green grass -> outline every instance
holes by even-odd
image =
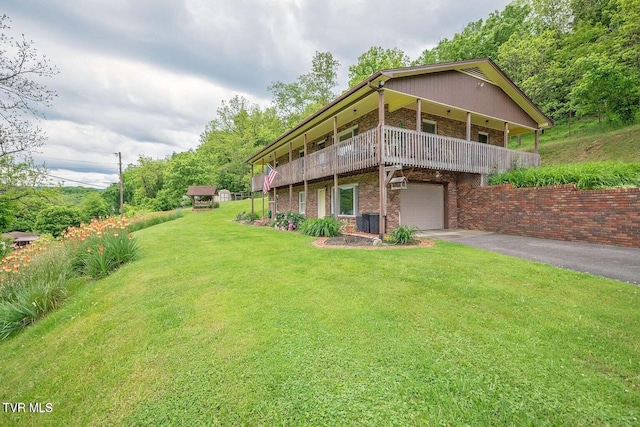
[[[581,162],[616,161],[629,162],[640,162],[640,124],[624,127],[616,127],[606,123],[599,124],[596,120],[583,120],[573,123],[571,127],[566,124],[560,124],[548,130],[541,136],[539,150],[542,165],[550,165]],[[534,142],[532,135],[523,136],[521,148],[517,146],[515,137],[510,140],[509,148],[533,151]]]
[[[509,183],[516,187],[535,187],[574,184],[576,188],[584,190],[640,187],[640,163],[604,162],[593,162],[589,163],[577,163],[547,166],[532,168],[510,170],[504,173],[490,176],[490,183],[494,185]]]
[[[223,203],[220,210],[192,215],[137,232],[141,257],[104,279],[79,289],[62,308],[11,339],[0,343],[0,401],[5,402],[52,402],[54,412],[42,414],[0,413],[1,425],[566,425],[636,425],[640,417],[640,291],[639,287],[439,241],[435,247],[384,251],[317,249],[310,244],[314,238],[264,227],[247,226],[231,221],[239,211],[248,209],[247,201]]]

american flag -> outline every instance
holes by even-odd
[[[274,169],[269,165],[267,165],[263,188],[263,193],[267,194],[270,190],[273,182],[277,174],[276,170]]]

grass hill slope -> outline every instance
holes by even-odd
[[[640,124],[623,128],[613,129],[606,125],[601,125],[593,121],[575,122],[571,128],[567,124],[560,125],[548,130],[541,136],[539,150],[542,165],[550,165],[581,162],[580,163],[603,161],[640,162]],[[510,148],[533,151],[533,138],[529,136],[522,139],[522,146],[518,148],[514,138],[510,143]]]
[[[299,234],[237,224],[230,219],[250,205],[247,201],[223,203],[220,210],[196,214],[136,232],[141,249],[139,260],[78,291],[62,308],[0,346],[0,398],[2,402],[51,404],[51,412],[36,413],[3,411],[0,415],[0,425],[412,425],[462,424],[479,425],[620,425],[637,423],[640,416],[640,311],[640,290],[635,286],[443,242],[434,247],[393,250],[350,250],[314,248],[310,238]]]

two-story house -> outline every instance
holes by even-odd
[[[383,70],[374,74],[310,116],[246,160],[255,172],[262,172],[268,163],[278,171],[269,192],[269,208],[272,212],[297,211],[309,217],[332,215],[355,222],[357,216],[367,213],[377,224],[371,224],[369,231],[382,235],[400,225],[414,226],[420,229],[456,228],[458,215],[457,188],[463,182],[483,183],[486,175],[516,167],[538,166],[540,159],[537,153],[539,133],[553,124],[516,85],[489,58],[451,63]],[[508,138],[526,133],[535,133],[535,153],[507,149]],[[252,191],[263,191],[264,174],[252,173]]]

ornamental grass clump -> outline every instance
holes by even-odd
[[[405,245],[413,243],[415,240],[415,235],[417,231],[417,227],[408,227],[403,225],[394,230],[389,234],[388,241],[393,244],[398,245]]]
[[[12,254],[20,254],[13,257],[17,261],[10,267],[5,260],[0,278],[0,340],[8,338],[36,321],[48,313],[55,310],[66,298],[69,292],[69,287],[74,274],[71,264],[71,257],[67,248],[57,242],[52,242],[46,250],[41,250],[45,245],[36,245],[38,250],[21,249]]]
[[[338,236],[341,228],[341,224],[335,217],[328,217],[324,218],[315,218],[306,220],[300,227],[301,232],[306,235],[318,237],[331,237]]]
[[[106,277],[109,273],[123,264],[136,258],[138,250],[137,242],[128,231],[129,222],[125,219],[111,218],[103,221],[95,220],[88,225],[69,229],[64,235],[65,242],[71,247],[74,254],[72,264],[74,270],[81,274],[94,278]]]

